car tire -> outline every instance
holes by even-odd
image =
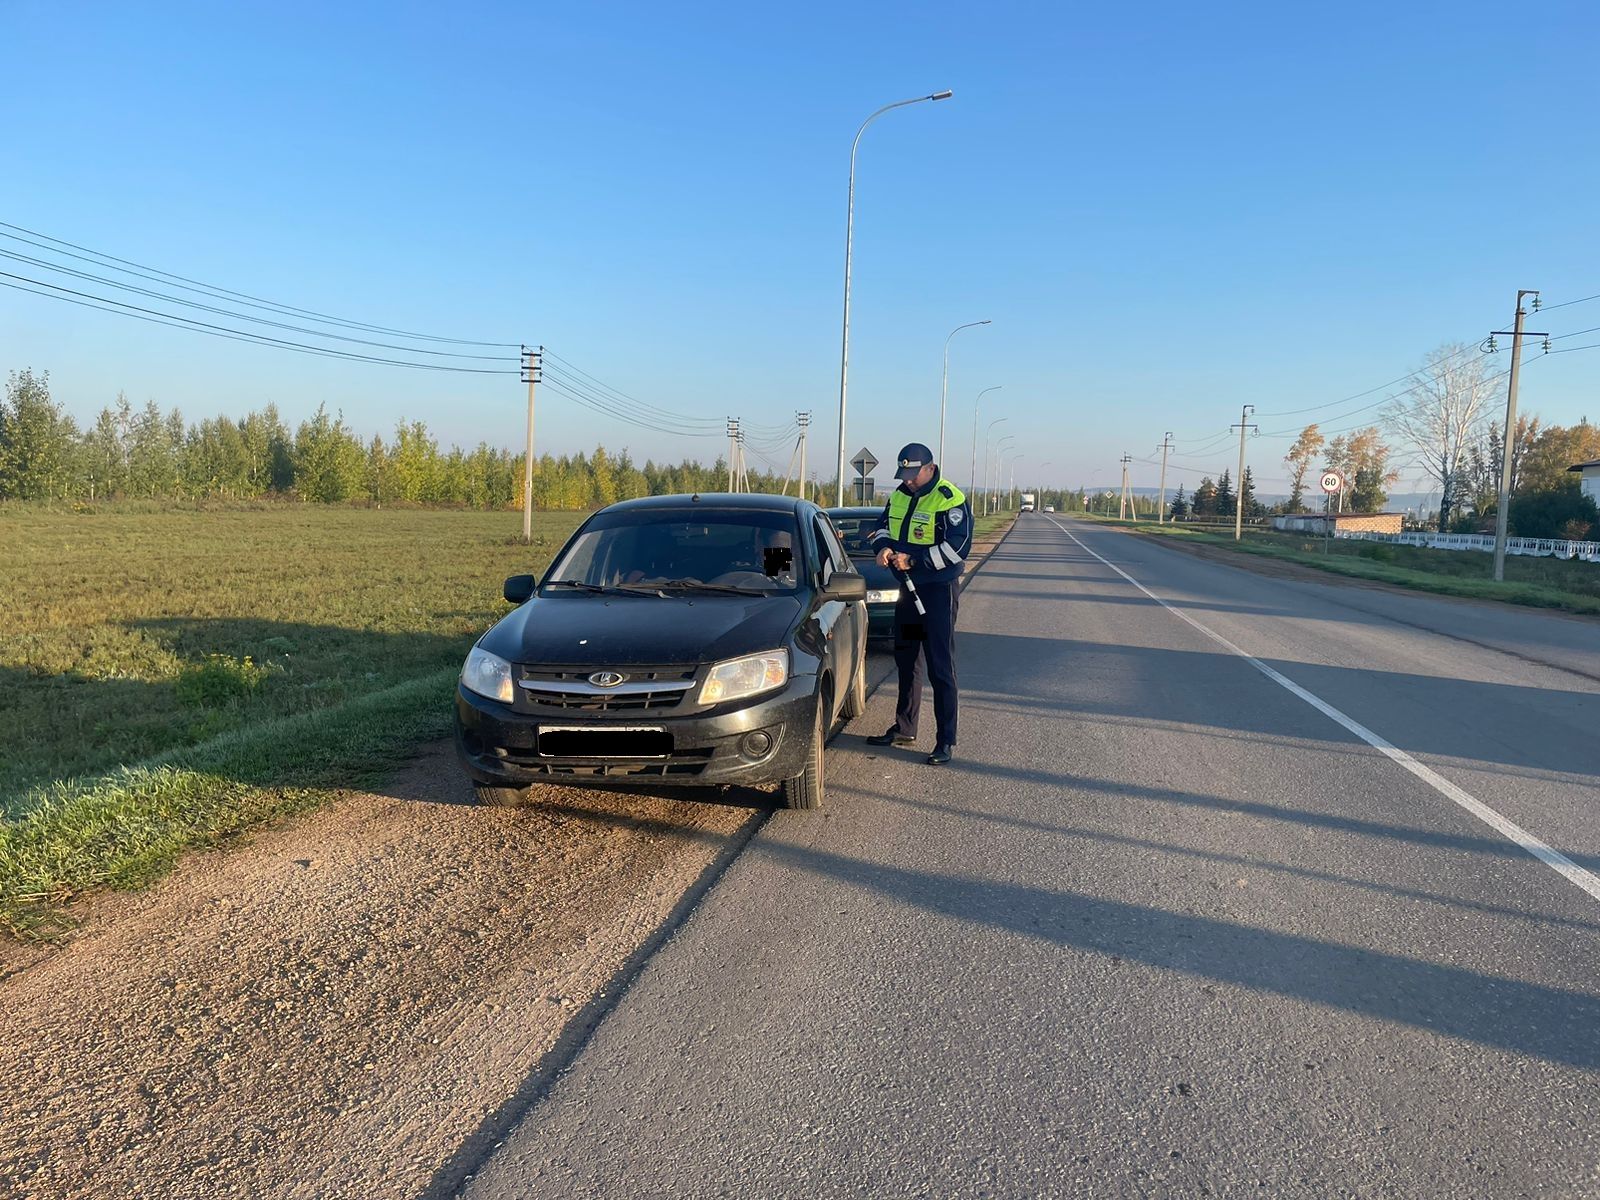
[[[866,709],[867,698],[866,665],[863,653],[846,696],[841,715],[845,721],[851,721],[863,715]]]
[[[797,810],[814,810],[822,807],[825,790],[824,759],[826,741],[825,712],[829,705],[829,697],[819,697],[811,740],[806,759],[805,769],[799,774],[784,781],[782,785],[782,796],[785,807]]]
[[[474,783],[473,787],[477,804],[496,807],[521,807],[529,802],[531,788],[504,786]]]

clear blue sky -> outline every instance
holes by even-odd
[[[0,77],[0,219],[236,290],[369,322],[471,338],[542,343],[621,390],[674,411],[772,425],[813,410],[812,464],[833,459],[846,171],[854,128],[879,104],[949,86],[956,98],[888,114],[866,133],[859,162],[849,442],[888,458],[905,439],[936,440],[941,345],[952,326],[990,317],[952,343],[948,468],[965,482],[976,391],[1026,450],[1021,478],[1114,484],[1122,451],[1148,457],[1166,429],[1199,445],[1253,402],[1265,413],[1337,400],[1403,374],[1442,341],[1476,340],[1509,322],[1516,287],[1540,287],[1548,304],[1600,292],[1599,164],[1592,119],[1600,104],[1600,9],[1572,0],[1516,11],[1492,4],[804,5],[71,4],[8,0],[0,8],[7,69]],[[0,289],[0,368],[49,369],[57,397],[83,419],[123,391],[201,417],[275,402],[293,423],[325,401],[365,434],[421,417],[446,441],[519,445],[523,394],[514,379],[447,376],[316,359],[179,332]],[[546,392],[540,448],[630,447],[637,457],[716,456],[721,443],[627,429]],[[1600,417],[1600,351],[1554,356],[1529,366],[1523,404],[1553,421]],[[1531,323],[1558,333],[1600,325],[1599,300]],[[1260,438],[1249,453],[1268,492],[1288,440]],[[1227,449],[1180,465],[1215,470],[1229,463]],[[1303,421],[1262,417],[1263,431]]]

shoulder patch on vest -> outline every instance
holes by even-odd
[[[939,489],[943,496],[948,499],[954,499],[954,493],[948,484],[941,483]]]

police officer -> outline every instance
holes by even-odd
[[[937,743],[926,761],[933,765],[949,764],[957,737],[957,685],[954,646],[960,580],[971,541],[971,510],[962,491],[942,477],[928,446],[912,442],[899,453],[897,477],[902,483],[892,494],[868,538],[876,548],[878,563],[909,575],[926,612],[920,615],[908,590],[903,589],[895,611],[894,634],[899,687],[895,724],[883,734],[866,739],[873,746],[911,745],[916,741],[925,668],[933,687]]]

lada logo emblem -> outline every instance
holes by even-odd
[[[601,671],[591,674],[588,678],[589,682],[595,686],[605,688],[617,687],[625,681],[626,676],[613,671]]]

